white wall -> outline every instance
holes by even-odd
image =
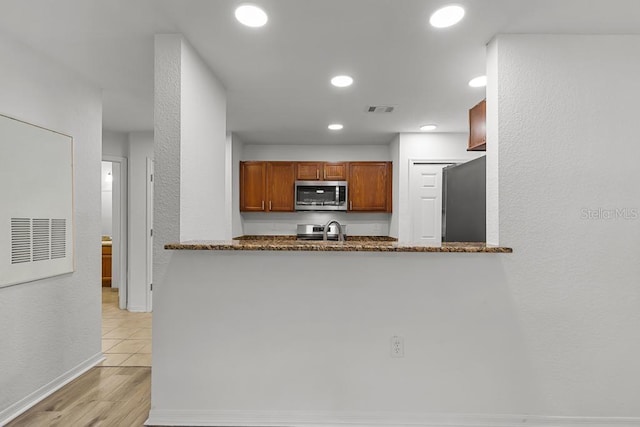
[[[180,142],[181,152],[180,203],[180,241],[199,239],[221,240],[230,238],[230,230],[226,226],[228,219],[225,206],[227,190],[226,169],[226,137],[226,90],[209,67],[203,61],[195,50],[183,38],[181,50],[181,90],[180,94],[181,110],[180,122],[181,130]]]
[[[536,413],[639,416],[640,376],[640,309],[640,262],[640,185],[638,129],[640,82],[640,36],[560,36],[504,35],[494,40],[495,57],[487,70],[497,70],[497,141],[488,135],[487,145],[499,147],[499,243],[515,248],[514,253],[505,259],[506,289],[518,311],[518,320],[536,383],[538,400],[529,404],[529,411]],[[603,211],[627,208],[627,217],[607,218]]]
[[[146,204],[147,196],[147,159],[154,159],[154,136],[152,131],[147,132],[133,132],[129,134],[128,148],[129,178],[129,193],[128,207],[129,211],[128,246],[129,265],[128,270],[128,301],[127,306],[130,311],[150,311],[150,302],[147,298],[148,293],[147,272],[147,208]]]
[[[180,142],[181,131],[180,126],[181,53],[182,41],[181,36],[172,34],[155,35],[154,56],[154,156],[155,162],[154,199],[154,221],[153,276],[156,283],[161,283],[171,253],[164,250],[165,243],[180,241],[180,181],[181,177]]]
[[[155,153],[153,278],[156,285],[161,283],[170,254],[164,250],[165,243],[196,239],[228,239],[232,230],[228,225],[228,211],[226,207],[228,166],[226,120],[226,94],[224,88],[196,52],[180,34],[159,34],[155,36],[154,149]]]
[[[347,226],[348,235],[389,235],[390,214],[372,213],[365,213],[297,212],[292,213],[241,213],[243,226],[242,235],[288,235],[295,234],[297,224],[324,224],[332,219],[336,219]],[[285,161],[391,161],[391,156],[388,145],[279,145],[245,144],[242,151],[242,160]],[[239,211],[239,198],[234,206],[234,210]],[[239,181],[239,169],[234,177]]]
[[[389,145],[277,145],[255,144],[245,144],[242,153],[242,160],[248,161],[253,160],[278,161],[278,160],[287,161],[390,161]]]
[[[400,221],[398,208],[399,206],[399,194],[400,190],[399,185],[400,167],[399,169],[400,153],[400,134],[398,134],[391,142],[389,146],[389,151],[393,167],[392,192],[392,205],[394,209],[391,216],[389,230],[389,235],[398,239]]]
[[[227,178],[231,180],[231,190],[232,194],[231,199],[231,205],[227,206],[231,213],[231,237],[237,237],[243,235],[243,218],[239,210],[240,199],[239,196],[239,177],[240,172],[239,163],[242,156],[244,145],[237,135],[231,133],[230,137],[231,141],[231,176]]]
[[[398,151],[398,164],[394,165],[398,173],[396,184],[398,196],[397,203],[393,216],[397,216],[397,237],[403,241],[411,241],[413,236],[411,235],[409,186],[410,166],[411,161],[432,161],[436,162],[449,161],[468,161],[486,154],[482,152],[467,152],[468,140],[468,134],[442,133],[404,133],[399,136]]]
[[[505,426],[520,425],[527,416],[505,417],[511,424],[497,424],[500,419],[492,414],[526,414],[536,390],[513,302],[506,291],[502,263],[509,255],[485,254],[427,253],[174,251],[164,285],[154,296],[154,358],[150,425],[281,426]],[[397,334],[405,339],[405,358],[391,358],[391,337]],[[469,414],[490,414],[468,418],[469,423],[456,423]],[[200,325],[207,325],[204,336]]]
[[[242,213],[244,226],[242,235],[296,235],[297,224],[316,224],[323,225],[334,219],[347,226],[347,235],[358,236],[389,236],[389,221],[390,215],[386,213],[321,212],[295,212],[291,213]]]
[[[0,424],[97,361],[101,356],[100,325],[101,321],[100,200],[101,124],[102,111],[100,91],[59,65],[3,35],[0,39],[0,57],[4,58],[0,83],[0,113],[70,135],[74,138],[74,216],[76,269],[74,273],[0,289]],[[0,244],[9,244],[5,237],[0,237]]]
[[[101,232],[102,236],[112,236],[113,214],[112,210],[113,204],[112,198],[113,200],[112,182],[107,181],[106,177],[110,175],[112,176],[112,163],[103,161],[101,168]]]
[[[127,157],[128,153],[128,137],[126,133],[122,132],[118,132],[103,130],[102,135],[102,152],[103,156]]]
[[[486,106],[487,110],[486,123],[486,139],[487,143],[486,160],[486,243],[493,245],[499,245],[499,219],[500,215],[499,204],[499,190],[498,125],[498,108],[499,102],[498,97],[499,77],[498,62],[497,58],[499,41],[494,40],[487,47],[487,69]]]

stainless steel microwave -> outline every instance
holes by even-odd
[[[347,196],[348,186],[346,181],[295,181],[295,210],[300,211],[347,211]]]

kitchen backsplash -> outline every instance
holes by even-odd
[[[348,235],[371,236],[388,236],[391,214],[381,213],[369,213],[301,212],[293,213],[242,213],[243,235],[295,235],[297,224],[318,224],[323,225],[333,218],[337,220],[342,224],[347,225]]]

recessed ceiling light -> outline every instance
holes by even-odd
[[[422,131],[431,131],[436,129],[437,127],[437,125],[433,124],[427,124],[420,127],[421,132]]]
[[[481,76],[476,77],[469,81],[469,86],[474,88],[481,87],[486,87],[487,83],[487,78],[485,75]]]
[[[336,76],[331,79],[331,83],[333,86],[340,87],[347,87],[353,84],[353,79],[351,76],[345,75],[339,75],[337,76]]]
[[[235,9],[235,16],[238,21],[244,25],[251,27],[261,27],[265,25],[268,21],[268,17],[264,10],[257,6],[250,4],[244,4]]]
[[[437,11],[432,14],[429,21],[432,26],[438,28],[444,28],[449,27],[456,24],[464,17],[465,11],[461,6],[455,5],[450,5],[437,10]]]
[[[344,125],[335,123],[336,124],[332,124],[328,125],[328,129],[331,130],[342,130]]]

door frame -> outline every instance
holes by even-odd
[[[152,277],[153,271],[153,216],[154,194],[154,160],[148,157],[146,159],[146,308],[147,312],[152,312],[152,299],[153,289],[152,285],[153,281]]]
[[[119,181],[120,185],[119,192],[120,196],[118,201],[119,205],[120,229],[118,234],[113,236],[113,245],[112,249],[115,256],[112,259],[112,271],[117,269],[118,275],[112,274],[112,277],[119,277],[118,287],[119,295],[119,309],[127,309],[128,299],[128,242],[127,238],[128,228],[128,177],[127,158],[107,155],[102,155],[102,161],[118,163],[120,167]]]

